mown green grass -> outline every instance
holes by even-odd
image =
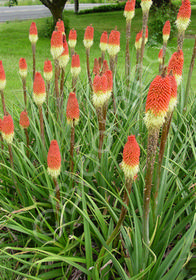
[[[0,48],[0,58],[3,62],[4,68],[6,73],[7,83],[5,93],[6,102],[12,104],[21,99],[22,88],[18,72],[18,62],[21,56],[22,57],[26,58],[28,66],[29,72],[27,83],[27,87],[31,90],[32,86],[32,58],[31,45],[28,38],[29,29],[31,22],[30,20],[24,21],[9,22],[0,24],[0,37],[1,41]],[[83,45],[83,38],[86,26],[92,24],[95,30],[94,39],[94,44],[91,50],[91,54],[90,67],[93,68],[93,64],[94,58],[100,56],[99,42],[101,34],[105,29],[108,33],[117,26],[118,29],[121,33],[121,50],[118,57],[118,67],[122,69],[120,73],[124,77],[125,43],[125,19],[123,16],[123,11],[114,11],[116,12],[96,13],[92,14],[76,15],[72,12],[65,12],[65,16],[68,17],[70,24],[70,28],[76,28],[78,37],[76,51],[80,56],[82,71],[80,76],[83,81],[86,79],[86,64],[85,49]],[[184,44],[184,54],[185,58],[184,73],[184,84],[186,81],[194,43],[194,35],[196,32],[196,9],[193,7],[191,23],[186,33],[186,38]],[[144,67],[148,66],[145,78],[151,80],[158,72],[158,61],[157,59],[161,44],[152,47],[148,44],[145,51]],[[50,40],[42,36],[37,43],[36,52],[37,59],[36,70],[39,71],[43,71],[43,65],[46,58],[52,59],[50,52]],[[142,23],[141,10],[137,8],[135,17],[132,23],[131,40],[130,45],[132,70],[134,71],[136,54],[134,45],[136,33],[141,29]],[[177,39],[175,37],[169,41],[166,61],[168,61],[170,56],[177,48]],[[46,19],[37,19],[35,21],[39,32],[43,33]],[[192,82],[192,87],[195,88],[196,84],[196,75],[194,71]],[[70,71],[70,61],[67,70],[68,74]]]

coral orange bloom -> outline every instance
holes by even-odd
[[[76,95],[74,92],[71,92],[69,95],[67,103],[66,115],[68,124],[71,124],[69,125],[73,126],[73,121],[75,125],[77,125],[79,121],[79,114],[80,116],[79,110],[79,106]]]
[[[99,73],[100,67],[99,68],[99,63],[96,57],[94,60],[93,74],[96,75],[100,74]]]
[[[38,39],[38,34],[36,24],[35,22],[32,22],[30,27],[29,34],[29,39],[32,44],[36,44],[36,43]]]
[[[102,72],[103,74],[107,71],[109,70],[109,66],[108,65],[107,60],[105,60],[103,61]]]
[[[22,111],[20,115],[20,119],[19,123],[22,129],[23,128],[24,129],[29,127],[30,124],[28,114],[26,111]]]
[[[2,130],[2,125],[3,121],[4,120],[0,119],[0,133]]]
[[[116,56],[117,54],[120,50],[120,32],[116,30],[112,30],[109,36],[108,47],[108,49],[107,49],[110,56]]]
[[[58,32],[59,30],[64,36],[65,32],[65,29],[63,20],[59,19],[56,24],[56,28]]]
[[[72,76],[76,77],[80,74],[81,70],[80,63],[80,59],[78,54],[74,54],[72,57],[71,66],[71,72]]]
[[[146,28],[145,41],[145,45],[148,41],[148,25]]]
[[[89,27],[88,25],[85,31],[83,43],[84,43],[85,48],[89,48],[93,45],[94,29],[91,25]]]
[[[141,49],[142,41],[142,31],[138,32],[140,33],[137,33],[135,42],[135,46],[136,50],[137,50]]]
[[[153,3],[152,0],[141,0],[141,4],[142,12],[145,13],[149,11],[152,4]]]
[[[184,32],[187,28],[190,22],[191,12],[191,4],[189,0],[182,0],[182,4],[180,8],[178,13],[176,22],[177,28],[179,32]]]
[[[69,33],[69,38],[68,43],[70,47],[71,48],[75,48],[77,40],[77,35],[76,30],[72,29],[71,29]]]
[[[158,59],[160,64],[164,63],[163,62],[163,49],[160,49],[160,51],[158,55]]]
[[[105,52],[107,50],[108,42],[108,36],[107,31],[104,31],[101,36],[100,41],[100,46],[99,44],[101,51]]]
[[[53,178],[57,178],[60,174],[61,166],[61,156],[58,144],[56,140],[52,140],[50,144],[50,145],[47,157],[48,172]]]
[[[11,144],[13,142],[14,134],[14,125],[13,120],[11,116],[12,115],[5,115],[2,122],[2,135],[4,140],[9,144]]]
[[[123,160],[121,164],[121,167],[125,175],[125,178],[128,179],[132,179],[136,178],[137,174],[139,170],[139,162],[140,152],[140,148],[135,138],[135,135],[132,135],[128,136],[127,142],[124,147],[123,152]]]
[[[43,73],[45,80],[49,82],[50,81],[51,81],[53,73],[52,70],[52,65],[51,61],[47,59],[44,64],[44,71]]]
[[[46,93],[44,80],[41,75],[41,73],[37,72],[35,73],[35,77],[33,85],[33,98],[37,106],[41,106],[45,100],[46,96]]]
[[[133,18],[135,14],[135,0],[128,0],[126,3],[124,11],[124,15],[126,19],[127,22],[130,22]]]
[[[57,59],[63,52],[63,37],[62,32],[58,31],[53,31],[51,39],[51,53],[53,57],[53,59]]]
[[[171,27],[169,19],[168,21],[166,21],[164,26],[163,29],[163,42],[166,43],[167,43],[168,40],[170,36],[170,33]]]
[[[3,91],[5,89],[6,83],[6,79],[5,72],[3,66],[2,61],[0,61],[0,91]]]
[[[164,77],[157,75],[150,85],[147,97],[146,106],[146,111],[145,122],[148,129],[151,128],[156,128],[160,129],[160,128],[163,124],[165,120],[165,117],[168,111],[169,104],[171,96],[171,86],[170,79],[168,76]]]
[[[102,107],[108,100],[108,87],[107,76],[105,74],[103,76],[97,75],[96,75],[93,81],[93,95],[92,97],[93,103],[96,108],[98,107]]]
[[[19,63],[19,73],[22,79],[26,79],[27,75],[27,64],[25,59],[24,58],[20,58]]]
[[[105,73],[105,74],[107,78],[107,98],[109,99],[111,95],[113,88],[113,77],[112,72],[111,70],[107,70]]]
[[[65,68],[66,67],[69,60],[69,50],[65,35],[63,35],[63,46],[64,50],[60,57],[58,58],[59,64],[59,65],[61,68]]]
[[[174,76],[169,74],[170,81],[171,87],[171,97],[170,99],[168,112],[173,112],[175,107],[176,107],[177,103],[177,85],[176,80]]]
[[[169,61],[168,68],[168,75],[171,71],[171,70],[173,71],[173,75],[174,75],[178,86],[180,85],[182,78],[182,73],[184,61],[184,57],[183,52],[182,50],[178,50],[178,51],[174,53],[171,57]]]

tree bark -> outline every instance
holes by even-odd
[[[63,15],[63,12],[65,4],[66,4],[67,0],[40,0],[42,3],[44,5],[49,9],[53,17],[54,23],[57,24],[55,23],[59,20],[57,19],[62,19]]]
[[[79,11],[79,0],[74,0],[74,9],[75,13],[78,13]]]

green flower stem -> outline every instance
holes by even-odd
[[[6,111],[7,113],[6,108],[5,101],[4,94],[3,90],[0,91],[1,95],[2,104],[4,115],[6,115]]]
[[[60,109],[62,113],[63,102],[64,96],[63,88],[64,90],[64,83],[65,73],[64,68],[62,68],[61,72],[61,76],[60,91]]]
[[[49,110],[49,99],[50,85],[50,81],[47,81],[46,84],[46,108],[47,106],[46,113],[46,117],[48,120]]]
[[[178,49],[182,50],[183,46],[185,32],[184,31],[178,34]]]
[[[14,171],[14,167],[13,156],[12,148],[11,144],[8,144],[8,148],[10,160],[10,164],[13,171]],[[13,172],[12,174],[12,179],[15,187],[18,194],[18,196],[22,198],[22,195],[19,188],[18,188]]]
[[[152,128],[154,129],[149,129],[148,136],[148,143],[147,154],[146,173],[145,183],[144,194],[144,201],[143,220],[143,235],[144,241],[148,246],[149,244],[149,222],[150,202],[152,182],[152,181],[154,166],[155,159],[156,155],[157,144],[159,135],[159,128]]]
[[[3,140],[2,134],[0,134],[1,147],[2,151],[4,149]]]
[[[114,229],[112,233],[108,239],[107,238],[106,245],[108,245],[109,247],[110,244],[115,238],[118,234],[121,226],[123,223],[127,212],[127,208],[123,205],[122,205],[121,210],[120,216],[115,228]],[[126,178],[125,183],[125,188],[123,200],[123,204],[125,204],[127,207],[129,203],[129,198],[131,191],[133,180],[128,178]],[[97,260],[95,266],[98,272],[100,269],[100,268],[105,251],[105,249],[106,248],[102,247]]]
[[[105,58],[105,51],[101,51],[101,64],[102,64]]]
[[[54,177],[53,180],[55,186],[56,194],[56,200],[57,198],[56,205],[56,215],[58,221],[58,216],[60,208],[60,190],[59,185],[57,180],[58,179]]]
[[[34,43],[32,43],[32,47],[33,59],[33,82],[35,77],[36,62],[35,56],[36,50],[36,44]]]
[[[71,58],[73,56],[75,52],[75,48],[70,48],[71,52]]]
[[[99,127],[99,143],[98,154],[99,160],[101,160],[102,154],[102,150],[104,138],[105,129],[105,125],[106,119],[105,121],[107,109],[105,108],[104,110],[102,107],[98,107],[100,108],[97,108],[97,112]],[[105,115],[105,119],[104,117]]]
[[[73,92],[77,93],[76,92],[77,78],[77,77],[78,76],[72,76],[72,88]]]
[[[26,154],[29,159],[29,144],[30,144],[28,131],[27,128],[24,128],[24,130],[26,137],[27,149]]]
[[[75,137],[75,123],[73,119],[73,124],[71,128],[71,133],[70,148],[70,170],[73,174],[74,168],[74,160],[73,162],[74,153]]]
[[[26,83],[26,78],[24,78],[23,80],[22,78],[23,90],[24,98],[25,110],[27,106],[27,96]]]
[[[167,42],[164,42],[163,45],[163,59],[161,69],[162,70],[158,72],[162,72],[163,68],[164,70],[165,58],[167,46]]]
[[[91,89],[92,91],[92,86],[93,88],[92,83],[90,72],[90,65],[89,61],[90,55],[90,48],[86,48],[86,58],[87,68],[87,72],[89,83]]]
[[[127,21],[126,24],[126,50],[125,65],[125,74],[128,82],[129,84],[130,70],[130,59],[129,44],[130,39],[131,35],[130,37],[131,27],[131,21]]]
[[[38,106],[39,110],[40,122],[40,129],[42,142],[45,148],[45,144],[44,131],[44,126],[43,117],[42,106]]]
[[[59,87],[58,83],[59,73],[59,64],[58,59],[55,59],[55,92],[56,96],[57,108],[57,120],[58,118],[60,106],[59,101]]]

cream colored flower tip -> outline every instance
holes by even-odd
[[[163,33],[163,42],[166,43],[167,43],[168,39],[169,39],[170,35],[164,35]]]
[[[131,11],[124,11],[124,15],[126,19],[127,22],[131,21],[135,15],[135,10]]]
[[[60,68],[65,68],[67,65],[69,61],[69,55],[63,55],[58,58]]]
[[[34,101],[37,106],[42,106],[42,105],[45,101],[46,97],[46,93],[39,94],[35,94],[33,91],[33,97]]]
[[[53,72],[52,71],[50,72],[43,72],[44,79],[49,82],[50,81],[52,80]]]
[[[67,124],[71,126],[72,128],[73,126],[73,119],[71,119],[67,118]],[[79,117],[78,119],[74,119],[74,126],[78,125],[79,121]]]
[[[176,75],[174,75],[176,80],[177,86],[179,86],[182,80],[182,76],[180,75],[174,74]]]
[[[27,69],[19,69],[19,73],[21,78],[24,79],[26,79],[27,75]]]
[[[123,170],[125,177],[125,178],[130,179],[132,179],[133,180],[135,176],[136,176],[139,171],[139,165],[132,166],[128,165],[123,161],[122,161],[121,165],[121,169]]]
[[[51,47],[51,53],[54,60],[59,58],[61,54],[62,54],[64,50],[63,46],[59,46],[61,47]]]
[[[93,44],[93,40],[89,39],[84,39],[83,42],[86,49],[87,47],[87,49],[91,47]]]
[[[177,104],[177,98],[175,97],[171,97],[169,104],[168,111],[168,113],[172,113],[174,110]]]
[[[188,18],[178,18],[176,21],[176,25],[179,33],[181,33],[185,31],[187,29],[190,22],[190,19]]]
[[[6,84],[6,80],[0,80],[0,91],[3,91],[5,88]]]
[[[70,40],[69,39],[68,44],[72,50],[73,49],[74,49],[76,45],[77,41],[78,40]]]
[[[143,13],[145,13],[149,11],[151,6],[152,6],[153,2],[150,0],[144,0],[141,2],[141,6]]]
[[[109,99],[111,95],[111,91],[110,93],[108,92],[104,93],[98,94],[93,93],[92,98],[93,103],[95,107],[95,108],[102,107],[103,107],[103,106]]]
[[[73,77],[77,77],[80,73],[81,71],[81,67],[71,67],[71,74]]]
[[[48,174],[53,178],[57,178],[60,174],[61,170],[61,168],[56,169],[52,169],[48,167],[47,172],[48,170]]]
[[[164,124],[166,115],[168,113],[165,111],[160,111],[158,115],[154,116],[156,115],[150,110],[149,109],[145,115],[144,120],[144,121],[146,125],[147,129],[151,129],[155,128],[156,129],[160,129],[163,124]]]
[[[105,52],[107,50],[108,44],[106,43],[100,43],[100,46],[99,44],[101,51]]]
[[[10,134],[6,134],[2,132],[2,134],[3,140],[7,142],[8,144],[12,144],[14,136],[14,132]]]
[[[36,43],[38,40],[38,35],[34,34],[29,34],[29,39],[31,43],[32,44],[36,44]]]
[[[120,50],[120,46],[118,45],[114,45],[108,44],[108,48],[107,49],[109,56],[116,56]]]

